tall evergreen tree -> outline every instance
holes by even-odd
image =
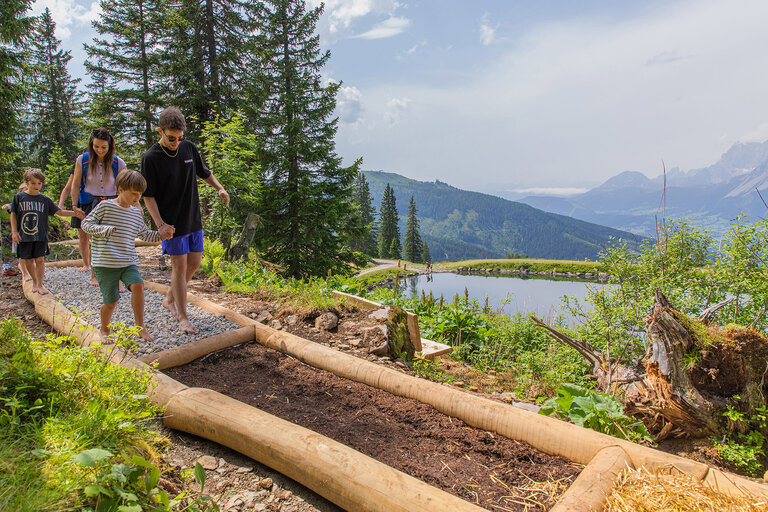
[[[352,238],[350,245],[353,249],[373,257],[378,256],[377,239],[377,229],[375,225],[375,210],[372,205],[373,198],[370,192],[369,185],[363,173],[359,172],[355,181],[355,203],[358,209],[359,220],[363,227],[361,235]]]
[[[393,189],[387,184],[384,191],[381,204],[379,216],[379,241],[378,245],[380,258],[394,258],[399,257],[400,247],[400,235],[398,223],[399,219],[396,204],[396,200]],[[397,254],[393,254],[393,243],[396,239]]]
[[[333,117],[339,83],[322,86],[320,71],[330,57],[330,52],[321,52],[318,36],[314,33],[322,7],[307,11],[305,0],[266,0],[258,4],[258,29],[260,46],[266,53],[261,68],[265,75],[266,98],[259,106],[258,115],[254,120],[263,142],[261,155],[265,177],[260,213],[264,227],[260,240],[268,257],[283,265],[291,276],[321,275],[332,269],[342,268],[353,256],[348,247],[350,235],[348,220],[353,217],[354,210],[352,186],[361,160],[348,167],[341,167],[341,160],[335,153],[335,137],[338,119]]]
[[[32,59],[34,83],[30,99],[30,121],[32,164],[37,167],[47,168],[50,155],[56,147],[66,160],[73,162],[78,153],[77,142],[81,124],[81,95],[77,90],[78,79],[73,79],[66,68],[71,58],[71,52],[60,49],[61,41],[55,37],[55,24],[50,11],[47,7],[38,19],[32,51]]]
[[[248,91],[252,91],[260,78],[258,59],[260,51],[256,41],[256,19],[258,2],[244,2],[240,0],[175,0],[166,46],[165,74],[172,87],[170,101],[178,105],[187,114],[195,117],[199,126],[214,119],[217,113],[230,114],[230,110],[243,111]]]
[[[23,80],[28,57],[24,49],[33,26],[33,18],[26,15],[33,0],[4,0],[0,5],[0,188],[6,189],[18,185],[19,175],[15,163],[18,156],[18,152],[14,141],[19,135],[21,125],[20,112],[28,90],[27,85]]]
[[[155,141],[154,118],[163,104],[164,85],[163,64],[161,60],[163,37],[167,33],[164,23],[172,17],[161,0],[112,0],[101,3],[102,12],[100,18],[93,23],[100,36],[85,46],[88,57],[86,68],[92,79],[89,119],[94,126],[105,126],[121,136],[124,146],[133,147],[136,158]]]
[[[421,262],[422,250],[422,240],[419,231],[419,227],[418,220],[416,216],[417,208],[414,200],[414,196],[412,195],[409,202],[408,215],[406,226],[406,231],[404,241],[404,258],[413,262]]]
[[[422,246],[421,261],[425,263],[430,262],[431,262],[431,257],[428,245],[426,241],[425,240]]]

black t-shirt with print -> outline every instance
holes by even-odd
[[[141,172],[147,180],[147,188],[143,196],[154,198],[163,221],[175,227],[174,237],[198,231],[202,228],[197,182],[197,178],[206,179],[211,173],[203,161],[198,149],[192,142],[185,140],[178,145],[178,153],[161,147],[159,143],[155,143],[142,157]]]
[[[17,229],[22,242],[47,241],[49,229],[48,217],[56,214],[60,209],[52,200],[43,194],[31,195],[25,192],[19,192],[14,197],[11,203],[10,212],[16,214]]]

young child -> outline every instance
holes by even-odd
[[[9,264],[4,262],[2,265],[2,275],[7,276],[16,276],[19,272],[12,268]],[[26,268],[19,259],[19,267],[21,270],[22,278],[25,280],[31,280],[31,275],[26,272]],[[22,182],[19,186],[17,192],[26,192],[27,188],[26,183]],[[11,250],[12,254],[17,254],[17,243],[13,240]],[[9,211],[12,204],[8,203],[1,206],[2,210]],[[61,205],[60,208],[64,208]]]
[[[32,168],[25,172],[24,181],[28,189],[15,194],[10,206],[12,241],[17,243],[17,256],[20,261],[20,267],[30,275],[33,285],[32,291],[42,295],[50,293],[43,285],[45,266],[43,257],[49,253],[48,244],[48,217],[53,215],[68,216],[82,216],[70,210],[62,210],[48,197],[40,193],[45,180],[45,175],[41,170]]]
[[[118,174],[115,181],[118,194],[117,198],[101,201],[81,223],[82,230],[92,236],[92,267],[97,278],[103,301],[100,311],[100,337],[103,343],[111,343],[109,325],[119,297],[118,283],[122,281],[132,294],[131,302],[136,326],[141,327],[140,334],[141,338],[149,342],[153,341],[153,337],[144,327],[144,288],[142,279],[138,269],[140,262],[135,249],[135,240],[137,236],[146,241],[155,242],[160,240],[159,232],[149,230],[143,219],[142,210],[136,206],[146,188],[146,181],[140,173],[125,169]]]

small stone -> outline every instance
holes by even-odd
[[[264,489],[270,489],[273,485],[273,480],[268,477],[263,479],[259,482],[259,486]]]
[[[273,316],[268,310],[263,310],[256,316],[255,320],[258,322],[262,323],[266,323],[272,320]]]
[[[363,339],[367,344],[371,344],[380,340],[383,338],[386,339],[388,330],[386,325],[375,325],[377,326],[370,327],[363,329]]]
[[[262,512],[266,510],[267,509],[267,505],[263,504],[256,504],[255,506],[254,504],[253,511],[256,512]]]
[[[454,384],[457,387],[463,387],[465,385],[464,381],[455,381]]]
[[[476,386],[471,386],[470,385],[469,390],[473,392],[478,392],[479,390],[480,389]]]
[[[338,318],[335,314],[330,312],[326,312],[317,317],[314,324],[316,329],[325,330],[330,330],[334,328],[338,325]]]
[[[285,321],[286,325],[291,326],[292,326],[296,325],[299,321],[299,319],[298,315],[291,315],[287,317],[286,316]]]
[[[407,369],[409,367],[406,364],[399,360],[395,362],[396,365],[403,368]]]
[[[204,469],[209,470],[213,470],[218,468],[219,464],[218,460],[214,457],[205,455],[197,459],[197,461]]]
[[[281,330],[283,327],[280,321],[281,320],[273,320],[272,323],[272,327],[277,330]]]
[[[372,312],[368,316],[368,318],[376,320],[384,320],[388,319],[389,315],[390,308],[386,307]]]
[[[349,340],[350,345],[357,347],[361,344],[361,340],[358,338],[353,339]]]
[[[239,474],[242,474],[247,473],[252,471],[252,468],[246,467],[238,467],[235,472]]]

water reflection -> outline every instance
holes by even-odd
[[[511,316],[517,313],[534,313],[545,318],[551,318],[568,313],[562,308],[561,298],[565,295],[582,299],[586,297],[589,287],[606,286],[597,282],[556,278],[549,278],[542,276],[530,277],[511,274],[489,275],[464,275],[452,273],[432,273],[412,277],[400,280],[399,288],[404,295],[411,297],[433,294],[436,301],[442,295],[446,301],[451,301],[456,294],[463,298],[466,289],[469,297],[477,299],[483,305],[487,296],[488,304],[491,308]]]

